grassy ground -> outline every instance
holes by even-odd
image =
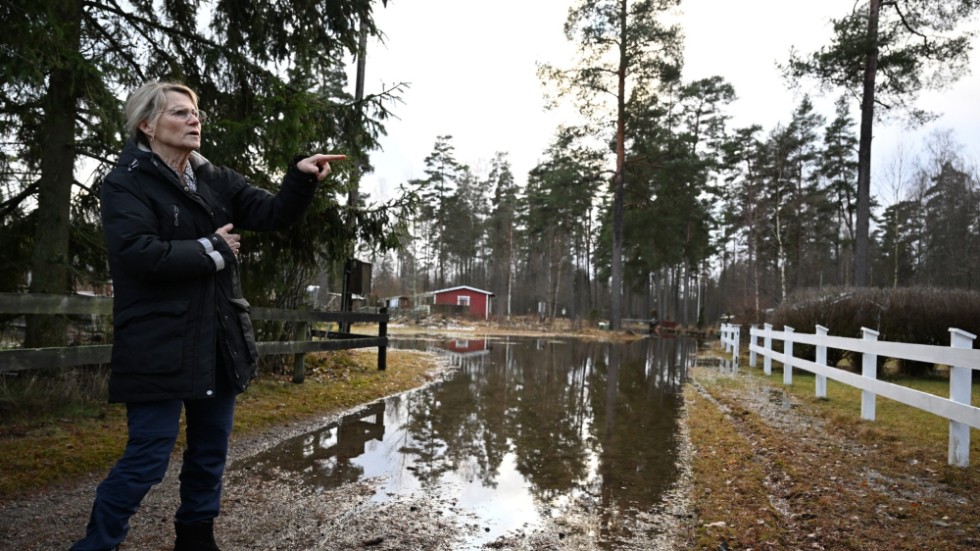
[[[972,430],[971,467],[959,468],[947,466],[948,422],[905,405],[879,397],[875,422],[860,419],[860,392],[829,380],[827,401],[814,398],[814,376],[795,372],[793,385],[784,389],[778,365],[767,378],[757,369],[743,367],[736,375],[715,367],[697,367],[685,392],[690,433],[696,452],[693,466],[695,520],[690,539],[691,547],[701,549],[967,549],[980,548],[980,499],[980,434]],[[939,395],[948,395],[947,381],[895,380],[901,384]],[[980,398],[976,385],[973,404]]]
[[[94,472],[105,472],[121,454],[126,438],[124,406],[106,404],[103,399],[84,399],[85,395],[104,396],[105,372],[74,370],[70,382],[58,378],[6,381],[0,395],[5,405],[0,426],[0,500],[52,484],[67,481]],[[310,354],[306,360],[307,378],[303,384],[292,384],[291,376],[262,374],[238,400],[233,438],[257,434],[282,424],[343,411],[357,405],[424,384],[429,378],[436,361],[432,355],[407,351],[389,351],[386,371],[377,371],[375,352],[344,352]],[[78,395],[78,385],[89,389]]]

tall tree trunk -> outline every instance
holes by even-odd
[[[611,329],[616,330],[621,329],[622,309],[623,262],[622,256],[624,234],[624,194],[625,160],[625,97],[627,54],[627,0],[620,0],[620,55],[617,90],[616,153],[616,170],[613,183],[613,221],[611,281],[610,322]]]
[[[554,284],[552,292],[552,312],[551,316],[552,322],[557,317],[558,311],[557,304],[559,301],[559,297],[561,286],[561,273],[562,263],[560,258],[557,263]]]
[[[688,262],[684,262],[681,267],[679,280],[682,287],[680,291],[681,295],[680,303],[682,308],[678,322],[685,326],[689,325],[690,313],[690,287]]]
[[[782,228],[781,210],[778,206],[779,202],[777,200],[777,207],[775,213],[775,236],[777,247],[777,255],[778,271],[780,291],[780,302],[784,304],[787,294],[786,267],[786,248]]]
[[[506,264],[506,293],[505,318],[509,321],[512,314],[512,291],[514,275],[514,247],[513,224],[508,224],[508,230]]]
[[[854,267],[854,285],[859,287],[868,286],[869,250],[870,195],[870,176],[873,130],[875,83],[878,55],[878,25],[881,0],[869,0],[868,38],[862,104],[862,113],[859,142],[855,248]]]
[[[79,95],[79,77],[73,73],[78,64],[72,59],[72,54],[80,51],[82,6],[78,0],[60,0],[51,7],[52,29],[61,44],[55,58],[43,103],[45,115],[42,131],[43,150],[41,159],[36,228],[36,242],[32,263],[30,293],[66,294],[71,292],[69,248],[70,210],[76,153],[74,144]],[[56,316],[28,316],[25,347],[30,348],[65,345],[67,339],[65,318]]]
[[[803,221],[802,204],[803,200],[803,194],[802,167],[797,175],[796,196],[794,202],[794,210],[793,223],[795,227],[794,243],[795,249],[793,253],[794,259],[794,272],[793,276],[795,289],[803,288],[806,284],[806,276],[804,264],[805,255],[803,253],[804,232],[807,225]]]
[[[752,268],[752,292],[755,317],[758,324],[762,322],[760,292],[760,277],[759,256],[757,238],[754,231],[751,240],[753,244],[750,253],[751,257],[750,261]]]
[[[680,270],[677,265],[673,265],[670,269],[671,291],[673,318],[674,321],[680,321],[682,316],[681,309],[680,280]]]
[[[899,270],[900,262],[899,258],[900,250],[900,240],[898,239],[899,231],[897,217],[892,226],[893,235],[897,237],[894,238],[893,253],[893,268],[892,272],[893,280],[893,288],[898,288],[899,280]]]
[[[561,237],[557,234],[552,238],[551,263],[551,267],[550,272],[554,273],[549,292],[551,305],[550,312],[550,321],[554,321],[557,315],[557,304],[559,296],[561,274],[562,256],[561,251],[564,251],[561,241]]]
[[[597,283],[592,276],[592,269],[593,263],[591,242],[592,238],[592,227],[591,208],[587,217],[587,227],[585,243],[586,251],[586,260],[585,264],[586,268],[586,277],[588,281],[589,290],[588,305],[589,316],[592,310],[598,308],[598,300],[597,296],[598,290]]]

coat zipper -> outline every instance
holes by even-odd
[[[151,157],[151,161],[159,173],[167,180],[174,184],[188,195],[193,200],[204,208],[210,217],[214,219],[215,215],[214,211],[198,192],[192,190],[187,186],[183,185],[180,181],[169,168],[161,168],[159,163],[155,157]],[[175,225],[177,225],[177,208],[175,204]]]

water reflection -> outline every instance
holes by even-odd
[[[364,469],[359,461],[353,461],[366,453],[368,443],[373,440],[381,442],[385,434],[385,401],[379,401],[318,430],[288,440],[252,459],[249,464],[276,467],[281,471],[291,472],[301,477],[307,485],[319,487],[335,487],[347,482],[354,482],[364,477]]]
[[[251,459],[244,467],[260,473],[269,468],[290,471],[312,486],[330,487],[367,477],[382,481],[374,499],[381,502],[396,495],[428,490],[455,497],[455,507],[477,516],[488,529],[470,543],[475,547],[516,529],[533,528],[541,517],[573,511],[596,515],[595,534],[601,548],[610,549],[631,536],[633,516],[661,505],[662,497],[676,479],[677,421],[681,385],[696,351],[695,341],[646,339],[626,345],[580,341],[511,338],[504,340],[396,340],[393,348],[441,349],[459,369],[443,383],[385,400],[313,432],[288,441]]]

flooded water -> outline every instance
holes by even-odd
[[[510,338],[461,340],[393,339],[392,348],[440,350],[457,368],[444,382],[380,401],[327,426],[284,442],[252,458],[244,467],[260,474],[271,469],[287,472],[311,486],[328,488],[366,478],[380,481],[373,500],[381,502],[421,491],[451,497],[453,509],[475,518],[482,530],[468,542],[473,550],[508,533],[531,530],[545,518],[569,514],[572,507],[595,518],[594,535],[601,549],[615,549],[617,541],[629,536],[630,518],[663,506],[664,494],[677,479],[678,423],[682,384],[696,353],[697,342],[684,339],[647,339],[623,345],[576,340]]]

